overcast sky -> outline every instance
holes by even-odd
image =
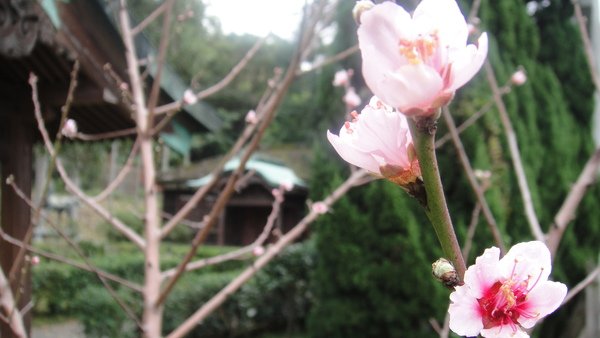
[[[219,18],[223,29],[225,33],[231,33],[242,34],[246,33],[260,36],[264,36],[271,32],[283,38],[290,39],[292,38],[301,18],[302,6],[306,0],[207,0],[207,14]]]

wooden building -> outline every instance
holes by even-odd
[[[88,134],[96,134],[135,127],[129,102],[124,97],[120,85],[128,81],[123,43],[114,22],[115,8],[107,8],[109,2],[98,0],[0,0],[0,167],[2,176],[0,218],[3,231],[13,237],[23,239],[30,225],[31,210],[4,181],[11,175],[18,186],[27,193],[31,192],[33,155],[32,145],[40,139],[34,116],[31,89],[28,80],[31,72],[38,77],[39,98],[43,119],[52,136],[58,129],[60,118],[60,108],[65,102],[75,59],[80,63],[78,82],[69,116],[77,122],[79,131]],[[173,149],[186,157],[186,140],[192,132],[216,130],[221,122],[213,111],[200,103],[189,107],[182,113],[178,114],[170,128],[165,131],[165,143],[177,144]],[[181,98],[186,87],[167,67],[161,78],[160,102],[165,103]],[[10,271],[19,248],[0,240],[0,264],[6,275]],[[136,44],[141,58],[150,56],[155,52],[142,34],[138,34]],[[19,306],[23,307],[30,302],[30,284],[26,277]],[[0,335],[4,338],[12,337],[11,330],[0,320]],[[147,69],[150,81],[155,69],[151,63]],[[26,325],[30,326],[30,318],[26,316]]]
[[[222,212],[216,225],[212,230],[207,242],[212,244],[241,246],[252,243],[263,230],[268,217],[271,212],[274,199],[272,190],[283,184],[293,183],[293,189],[285,192],[284,199],[275,227],[275,231],[286,232],[294,226],[306,213],[306,202],[308,191],[304,182],[296,175],[294,171],[280,162],[255,156],[246,163],[246,173],[251,173],[248,179],[242,181]],[[185,204],[196,190],[209,182],[213,178],[207,173],[220,159],[210,159],[191,167],[186,171],[197,174],[191,177],[175,174],[166,174],[161,181],[163,188],[163,208],[166,214],[172,215]],[[231,172],[236,169],[239,163],[239,159],[233,159],[226,164],[223,176],[213,190],[196,207],[187,218],[190,221],[200,222],[209,212],[218,195],[220,189],[225,183]]]

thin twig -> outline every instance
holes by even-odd
[[[313,65],[308,69],[303,70],[301,69],[297,70],[297,75],[303,75],[314,71],[322,68],[330,64],[337,62],[346,58],[358,52],[359,48],[358,44],[357,44],[337,54],[318,63]]]
[[[471,219],[470,223],[468,227],[466,239],[464,243],[462,251],[465,261],[468,262],[470,250],[472,245],[473,240],[476,228],[479,222],[479,217],[481,210],[481,204],[477,203],[476,204],[472,212]]]
[[[302,220],[283,236],[274,244],[267,248],[264,254],[257,259],[254,264],[246,269],[200,308],[182,324],[167,336],[167,338],[178,338],[184,336],[225,301],[229,296],[235,292],[264,266],[274,258],[288,245],[300,237],[312,222],[318,218],[320,214],[312,209]],[[350,189],[354,186],[354,182],[361,179],[367,174],[362,169],[355,172],[331,194],[322,201],[329,208]]]
[[[203,259],[187,264],[186,271],[193,271],[211,265],[219,264],[224,262],[242,257],[252,252],[257,247],[263,245],[269,236],[279,215],[283,198],[275,198],[272,205],[272,209],[267,219],[267,221],[260,235],[250,244],[237,250],[220,255]],[[175,273],[177,269],[170,269],[162,273],[163,278],[167,278],[172,277]],[[279,188],[278,190],[282,197],[284,193],[284,188]]]
[[[506,248],[503,242],[498,226],[484,195],[483,190],[480,186],[474,173],[468,157],[458,134],[452,117],[447,106],[443,108],[443,115],[449,131],[452,137],[453,142],[461,163],[472,189],[476,196],[478,202],[481,206],[484,216],[496,243],[502,252],[506,252]]]
[[[506,107],[503,102],[501,92],[492,67],[488,59],[484,64],[488,82],[492,90],[501,121],[504,127],[510,154],[524,205],[525,212],[532,234],[536,240],[544,241],[544,234],[539,223],[534,207],[524,168],[522,163],[517,141],[516,134],[512,126]]]
[[[247,65],[249,62],[263,45],[266,39],[266,37],[257,41],[249,51],[245,55],[231,70],[228,74],[217,83],[210,87],[203,90],[196,94],[197,100],[202,100],[218,92],[228,86]],[[184,106],[185,103],[183,99],[157,107],[155,110],[156,115],[179,110]]]
[[[76,138],[85,141],[95,141],[121,137],[133,135],[137,133],[137,130],[134,126],[133,128],[129,128],[121,130],[103,133],[95,134],[91,134],[77,133]]]
[[[584,167],[576,182],[574,183],[554,219],[554,221],[551,225],[546,238],[546,243],[553,257],[555,255],[563,235],[568,225],[575,217],[575,213],[588,188],[596,182],[599,169],[600,169],[600,148],[597,148]]]
[[[16,308],[16,303],[12,293],[10,285],[2,269],[0,269],[0,311],[1,319],[8,324],[16,338],[26,338],[27,334],[21,314]]]
[[[104,287],[111,296],[124,311],[137,325],[141,327],[141,325],[134,312],[121,298],[106,280],[103,275],[88,259],[81,248],[74,242],[57,226],[52,221],[47,223],[59,234],[84,262],[89,269],[94,272]],[[28,198],[25,194],[14,182],[10,182],[10,184],[16,194],[31,208],[35,207],[34,203]],[[20,249],[24,251],[28,250],[24,242],[21,243]],[[45,217],[46,222],[50,220]],[[4,240],[8,239],[3,236]]]
[[[244,169],[246,163],[257,148],[267,128],[273,119],[278,108],[288,90],[296,76],[296,70],[301,60],[302,51],[308,46],[312,38],[317,20],[315,17],[311,22],[306,16],[301,24],[302,29],[298,42],[297,49],[292,58],[283,79],[267,102],[264,107],[265,112],[259,127],[249,144],[244,154],[240,159],[240,163],[238,167],[231,175],[225,187],[219,196],[206,220],[205,227],[200,230],[193,239],[192,246],[190,250],[178,266],[176,272],[168,282],[158,299],[156,304],[162,304],[179,279],[185,271],[185,267],[195,255],[198,247],[205,239],[208,235],[218,216],[233,192],[236,180],[240,177]]]
[[[15,238],[7,234],[0,228],[0,236],[3,240],[16,246],[24,248],[31,253],[40,256],[75,267],[79,269],[94,273],[108,280],[118,283],[135,291],[141,293],[142,291],[142,286],[107,272],[99,269],[96,266],[94,269],[85,264],[76,261],[56,254],[38,249]],[[43,218],[49,223],[50,221],[47,217]]]
[[[161,4],[150,13],[152,14],[149,15],[141,22],[135,27],[131,29],[131,34],[134,36],[141,32],[143,30],[164,12],[167,8],[167,7],[171,6],[174,1],[172,0],[167,1]]]
[[[600,273],[600,265],[599,265],[591,272],[580,282],[568,291],[568,292],[561,305],[563,305],[570,301],[570,300],[592,283],[596,281],[596,279]]]
[[[125,163],[113,181],[100,193],[92,198],[96,202],[101,202],[111,194],[120,184],[122,182],[133,166],[133,161],[138,152],[139,148],[139,139],[136,140]]]
[[[575,0],[570,1],[573,3],[575,17],[578,23],[579,28],[582,41],[583,41],[584,49],[586,57],[590,71],[591,76],[597,91],[600,91],[600,77],[598,72],[596,63],[596,59],[593,52],[593,49],[589,34],[587,30],[587,20],[583,14],[579,1]]]

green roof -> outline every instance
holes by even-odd
[[[291,183],[295,186],[306,187],[306,183],[302,179],[297,176],[293,170],[280,163],[259,158],[255,156],[248,161],[245,166],[246,170],[253,170],[267,182],[271,187],[277,187],[283,184]],[[193,188],[204,186],[214,177],[210,174],[201,178],[189,180],[185,183],[185,186]],[[240,158],[234,158],[226,163],[224,167],[224,172],[230,172],[235,170],[240,165]]]

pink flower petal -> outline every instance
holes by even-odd
[[[442,44],[453,47],[458,46],[464,47],[467,41],[468,35],[468,27],[465,20],[455,0],[422,0],[413,13],[413,23],[417,26],[420,33],[428,33],[437,32]]]
[[[518,318],[518,322],[525,328],[532,328],[538,320],[547,315],[555,311],[562,303],[567,293],[567,287],[562,283],[550,281],[546,281],[537,284],[527,296],[527,302],[528,310],[535,314],[539,314],[539,316],[532,318],[527,318],[523,316]]]
[[[472,295],[477,298],[481,298],[485,292],[487,290],[498,280],[499,274],[497,267],[499,261],[500,249],[493,247],[485,250],[483,254],[476,259],[476,263],[468,268],[464,277],[465,284],[469,286]]]
[[[538,280],[542,282],[546,281],[551,271],[551,260],[550,253],[545,244],[539,241],[532,241],[515,244],[499,262],[499,270],[502,276],[506,278],[511,278],[511,272],[516,279],[525,280],[531,277],[532,281]]]
[[[450,317],[449,326],[452,331],[462,336],[477,336],[483,328],[483,324],[477,299],[469,295],[469,290],[467,286],[457,286],[450,296],[451,303],[448,310]]]
[[[374,160],[370,154],[359,151],[349,144],[340,140],[340,137],[331,133],[330,131],[327,131],[327,135],[328,139],[332,145],[338,153],[345,161],[357,166],[365,169],[374,174],[380,175],[379,167],[378,163]],[[341,133],[345,131],[342,130]]]
[[[451,83],[449,89],[451,92],[461,87],[473,77],[480,69],[487,55],[488,49],[488,38],[486,33],[483,33],[478,40],[478,46],[470,45],[454,54],[451,61],[452,63]]]
[[[496,326],[492,328],[488,329],[483,329],[481,332],[482,337],[491,338],[529,338],[528,334],[518,327],[514,327],[510,325],[503,325],[501,326]]]
[[[397,108],[404,113],[413,108],[420,108],[425,109],[429,108],[429,104],[438,96],[443,87],[443,81],[439,74],[436,70],[426,65],[420,64],[414,65],[408,64],[401,67],[394,72],[387,73],[379,83],[371,85],[367,82],[371,88],[378,88],[381,100],[390,105]],[[363,60],[363,71],[366,80],[365,65],[368,71],[368,67]]]

